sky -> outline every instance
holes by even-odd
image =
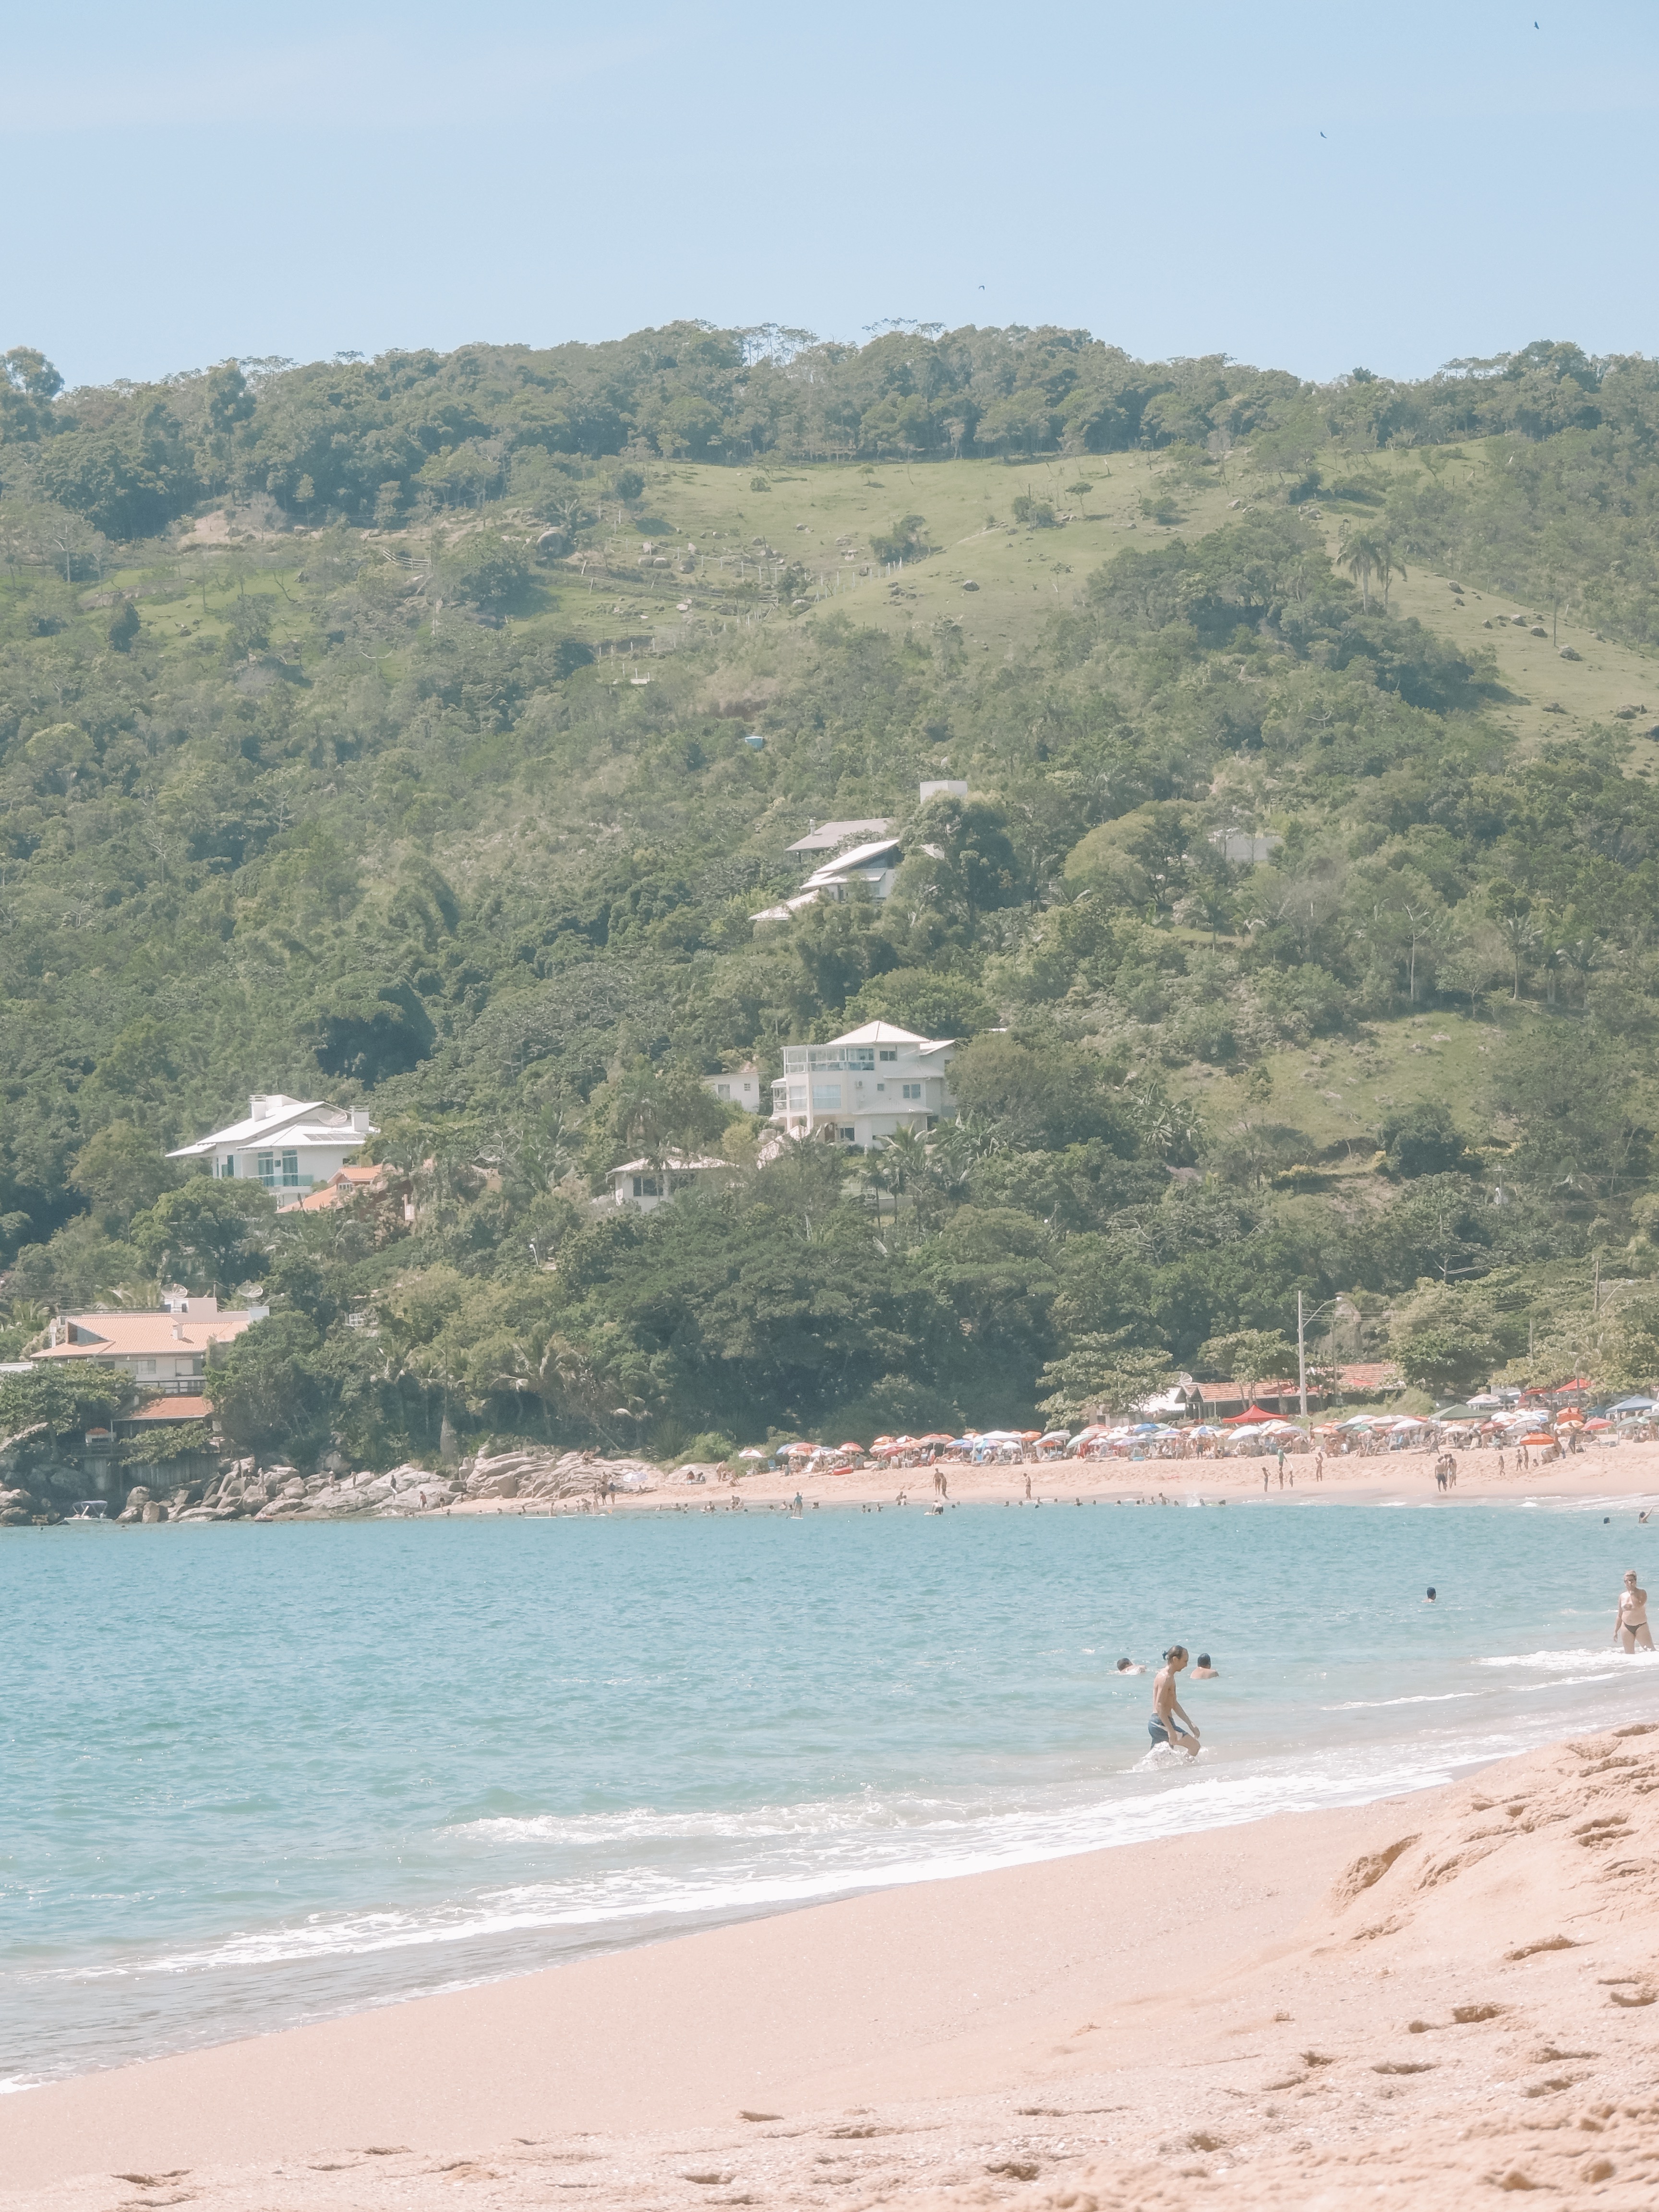
[[[1659,97],[1659,8],[1601,0],[1544,15],[1491,0],[1270,5],[1053,0],[1039,9],[848,0],[815,8],[726,0],[596,10],[556,0],[400,1],[293,0],[279,12],[181,0],[88,0],[9,18],[0,109],[9,206],[0,243],[0,345],[38,345],[74,385],[185,371],[234,356],[308,359],[400,346],[599,339],[684,317],[740,327],[775,322],[849,341],[888,321],[1079,325],[1147,359],[1218,353],[1325,380],[1357,365],[1404,377],[1553,337],[1600,352],[1659,350],[1651,148]]]

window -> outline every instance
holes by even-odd
[[[223,1178],[234,1178],[235,1172],[235,1161],[234,1154],[226,1157],[222,1164],[219,1171]]]
[[[842,1085],[838,1083],[814,1083],[812,1086],[812,1104],[815,1111],[836,1110],[840,1109],[842,1103]]]
[[[851,1144],[854,1142],[856,1138],[856,1131],[854,1127],[842,1127],[839,1132],[841,1139],[843,1143]]]
[[[661,1195],[660,1180],[653,1176],[635,1175],[632,1179],[633,1194],[635,1198],[647,1197],[656,1198]]]
[[[297,1151],[285,1151],[282,1156],[282,1183],[284,1188],[298,1188],[300,1182]]]
[[[878,1092],[884,1092],[885,1089],[884,1083],[878,1082],[876,1085],[876,1089]]]
[[[715,1094],[719,1099],[729,1100],[731,1097],[731,1087],[729,1084],[720,1083],[715,1085]]]
[[[896,1049],[882,1048],[879,1053],[879,1059],[884,1062],[895,1062],[897,1058],[897,1053]]]
[[[806,1086],[803,1085],[790,1085],[787,1089],[787,1101],[788,1109],[793,1112],[804,1112],[806,1108]]]
[[[923,1085],[919,1082],[905,1083],[901,1085],[902,1096],[906,1100],[920,1101],[923,1094]]]
[[[152,1358],[139,1361],[139,1370],[143,1375],[152,1376],[157,1374],[157,1361]]]
[[[276,1179],[275,1154],[267,1152],[256,1154],[256,1168],[258,1179],[268,1188],[275,1186]]]

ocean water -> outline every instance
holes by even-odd
[[[0,2081],[11,2087],[267,2030],[844,1893],[1425,1787],[1572,1729],[1650,1717],[1659,1705],[1659,1662],[1609,1649],[1621,1571],[1659,1575],[1659,1535],[1629,1499],[1559,1506],[1313,1506],[1278,1501],[1224,1509],[1104,1505],[687,1516],[1,1532]],[[1148,1747],[1150,1680],[1115,1674],[1121,1654],[1152,1662],[1176,1638],[1212,1653],[1222,1679],[1182,1687],[1206,1746],[1197,1763]]]

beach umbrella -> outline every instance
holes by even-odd
[[[767,1453],[758,1448],[750,1447],[740,1450],[737,1456],[744,1460],[763,1460],[768,1456]]]

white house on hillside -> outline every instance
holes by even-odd
[[[787,921],[803,907],[821,902],[842,902],[852,884],[860,883],[878,902],[890,897],[903,854],[902,839],[890,835],[870,839],[841,853],[807,876],[799,893],[752,916],[755,924]]]
[[[615,1203],[651,1211],[726,1165],[720,1159],[699,1158],[689,1158],[672,1154],[665,1161],[654,1162],[641,1158],[609,1170]]]
[[[720,1101],[736,1105],[750,1113],[761,1112],[763,1102],[762,1081],[757,1066],[751,1060],[732,1073],[702,1078],[703,1087]]]
[[[902,1127],[925,1132],[957,1109],[947,1073],[957,1041],[931,1041],[878,1020],[866,1024],[827,1044],[783,1048],[784,1074],[773,1084],[773,1124],[797,1139],[811,1137],[869,1150]]]
[[[319,1101],[299,1101],[281,1094],[254,1094],[250,1098],[250,1116],[168,1154],[173,1159],[205,1159],[214,1176],[256,1181],[274,1192],[301,1194],[330,1180],[368,1138],[378,1133],[364,1109],[341,1109]]]

